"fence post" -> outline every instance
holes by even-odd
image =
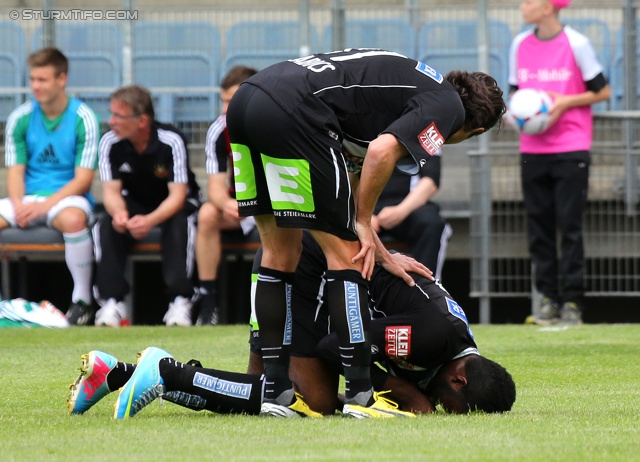
[[[481,324],[489,324],[491,320],[491,302],[489,294],[490,260],[491,206],[491,160],[489,154],[490,133],[485,133],[479,139],[479,143],[481,187],[479,226],[480,252],[481,296],[479,300],[479,320]],[[489,36],[488,31],[487,0],[478,0],[477,4],[478,14],[478,25],[477,29],[478,41],[479,70],[489,74]]]
[[[625,0],[623,19],[624,43],[624,62],[623,66],[624,72],[624,98],[623,102],[625,110],[634,110],[637,106],[637,52],[636,48],[637,42],[637,25],[635,0]],[[627,217],[637,214],[638,195],[637,158],[632,153],[636,137],[634,121],[630,118],[624,119],[623,130],[626,150],[625,159],[625,200]]]
[[[55,20],[50,17],[51,16],[50,11],[55,8],[55,0],[42,0],[42,6],[43,14],[45,18],[43,21],[42,47],[52,47],[56,46],[55,33]]]
[[[132,84],[134,79],[133,78],[134,73],[133,70],[133,26],[131,18],[122,22],[123,43],[122,56],[122,85],[124,86]],[[135,10],[134,0],[122,0],[122,6],[124,10],[131,11]]]
[[[345,0],[333,0],[332,5],[332,50],[341,50],[345,48],[346,35],[345,30],[346,25],[345,22],[345,8],[344,4]]]
[[[300,44],[299,53],[300,56],[307,56],[311,54],[310,40],[310,17],[309,0],[300,0],[299,7],[300,24],[299,33],[300,34],[299,41]]]

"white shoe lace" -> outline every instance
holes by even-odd
[[[163,384],[157,384],[140,395],[132,405],[133,410],[137,413],[157,398],[161,398],[164,394],[165,388]]]

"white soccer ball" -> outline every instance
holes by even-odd
[[[553,102],[550,96],[545,92],[541,90],[531,89],[520,89],[515,92],[509,101],[507,110],[504,117],[508,125],[512,127],[518,132],[531,135],[539,134],[545,131],[548,127],[550,117],[549,110]]]

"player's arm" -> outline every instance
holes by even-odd
[[[118,180],[103,181],[102,180],[103,198],[103,204],[108,214],[114,216],[123,211],[127,211],[126,203],[122,195],[122,182]]]
[[[390,391],[385,396],[390,398],[398,404],[401,410],[417,413],[431,413],[435,412],[435,407],[425,395],[413,384],[399,377],[388,374],[376,365],[371,367],[372,380],[377,391]]]
[[[206,161],[205,165],[208,178],[208,198],[209,202],[226,215],[238,220],[238,208],[237,201],[229,195],[228,174],[231,167],[229,160],[231,153],[226,126],[226,121],[224,116],[220,116],[208,127],[205,143],[205,151]]]
[[[26,165],[28,158],[26,140],[26,133],[29,122],[29,117],[18,117],[18,113],[14,112],[8,117],[5,132],[5,165],[7,168],[7,188],[8,196],[16,210],[22,205],[22,199],[26,193],[25,180]]]
[[[375,205],[382,190],[388,181],[397,161],[408,154],[407,150],[393,135],[386,133],[381,135],[370,143],[363,164],[356,199],[356,208],[357,212],[356,221],[357,234],[361,244],[361,251],[353,258],[354,262],[363,258],[363,266],[362,275],[366,280],[370,279],[376,260],[384,260],[386,248],[377,248],[371,223],[371,219]]]
[[[183,208],[187,197],[188,185],[185,183],[168,182],[168,187],[169,193],[165,200],[162,201],[157,208],[147,215],[147,217],[150,221],[151,226],[157,226],[166,221]]]
[[[437,191],[438,187],[433,179],[429,177],[422,177],[416,185],[405,197],[399,204],[385,207],[381,210],[377,216],[377,220],[380,226],[385,229],[391,229],[397,226],[402,222],[413,212],[426,204]]]
[[[397,226],[403,221],[412,213],[429,202],[433,196],[437,193],[439,187],[441,170],[441,149],[437,154],[430,157],[428,162],[425,162],[420,168],[418,181],[400,203],[394,206],[385,207],[381,210],[376,218],[378,225],[386,229],[391,229]]]
[[[610,86],[604,81],[604,77],[600,74],[604,86],[600,87],[596,90],[589,88],[598,88],[591,82],[587,82],[587,91],[576,94],[564,95],[553,92],[549,92],[553,99],[553,104],[549,111],[551,115],[549,123],[551,125],[567,110],[574,107],[588,106],[610,99],[611,95]]]
[[[412,257],[396,252],[389,252],[379,238],[378,234],[373,232],[374,241],[377,247],[377,253],[380,259],[377,263],[390,273],[404,280],[410,286],[415,286],[415,280],[408,274],[409,272],[416,273],[428,279],[433,280],[433,272],[421,263],[416,260]]]
[[[7,188],[8,196],[16,210],[22,203],[22,199],[25,194],[25,174],[26,166],[23,164],[17,164],[7,168]]]
[[[398,253],[390,253],[386,248],[373,228],[371,228],[372,238],[376,248],[376,262],[378,263],[391,273],[404,280],[410,286],[415,285],[415,280],[407,273],[412,272],[417,273],[429,279],[433,280],[433,275],[432,271],[411,257]],[[360,190],[359,186],[360,178],[358,175],[350,173],[350,179],[356,201]]]
[[[127,229],[135,239],[141,239],[148,235],[152,228],[163,223],[180,211],[184,206],[186,200],[188,187],[187,183],[182,183],[168,182],[169,195],[160,203],[158,207],[148,214],[144,215],[136,215],[130,218],[127,223]]]
[[[225,214],[237,219],[238,217],[238,210],[237,201],[229,195],[227,184],[227,172],[222,172],[208,175],[208,198],[211,203]]]
[[[61,200],[66,197],[77,195],[83,195],[90,190],[94,176],[94,169],[79,167],[75,167],[74,173],[74,178],[53,194],[49,196],[43,203],[47,210],[48,210]]]

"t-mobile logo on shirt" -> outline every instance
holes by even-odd
[[[525,83],[530,80],[540,82],[564,82],[569,81],[573,74],[571,70],[565,68],[555,69],[539,69],[535,71],[527,68],[518,69],[518,79],[520,83]]]

